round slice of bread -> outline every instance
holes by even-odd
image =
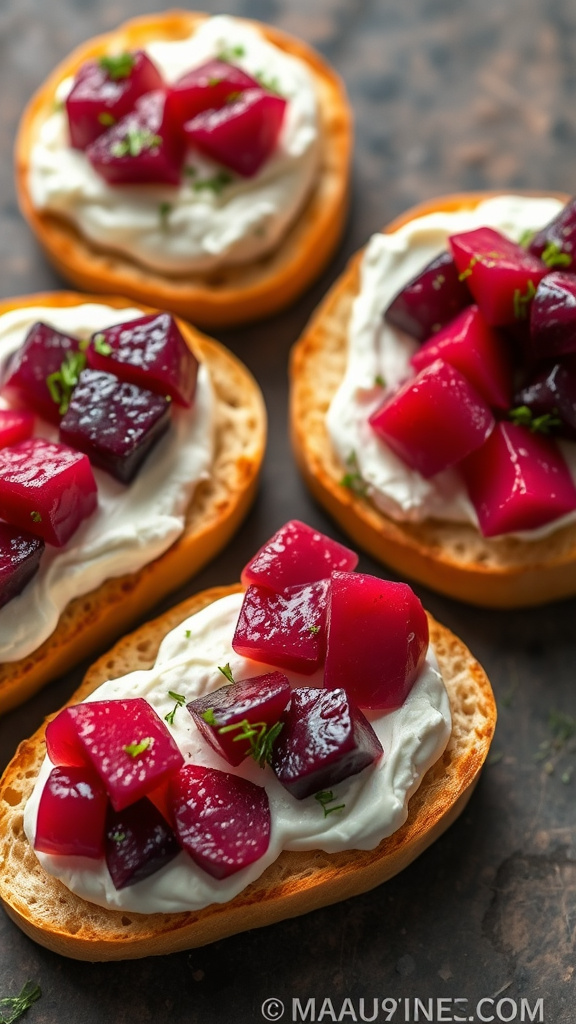
[[[313,79],[318,97],[321,145],[320,164],[312,192],[277,249],[255,262],[226,267],[205,275],[190,273],[163,275],[121,255],[100,248],[86,239],[68,219],[36,208],[29,191],[30,154],[41,125],[53,111],[56,88],[63,79],[74,74],[86,60],[107,53],[141,48],[151,41],[186,39],[209,15],[183,11],[170,11],[131,20],[109,34],[96,37],[79,47],[60,64],[31,99],[22,116],[15,147],[16,177],[20,208],[51,262],[66,279],[85,290],[125,295],[187,317],[207,328],[235,325],[267,316],[289,305],[323,270],[338,244],[347,217],[353,120],[344,87],[338,76],[314,50],[302,42],[270,26],[243,21],[258,28],[269,42],[305,63]]]
[[[177,323],[187,343],[209,370],[215,400],[215,454],[210,478],[199,483],[187,510],[184,531],[166,552],[135,573],[109,579],[94,590],[71,601],[62,614],[56,630],[34,652],[20,660],[0,664],[0,714],[21,703],[48,682],[67,671],[83,659],[103,649],[133,625],[171,591],[182,585],[222,549],[240,525],[254,498],[266,443],[267,420],[263,398],[257,383],[243,364],[224,347],[182,321]],[[0,316],[10,310],[28,306],[69,307],[93,301],[121,309],[131,305],[127,299],[59,292],[25,296],[0,303]],[[152,312],[148,306],[141,306],[143,312]]]
[[[8,914],[28,936],[57,953],[88,961],[125,959],[168,953],[207,944],[236,933],[292,917],[364,892],[393,876],[425,850],[461,813],[471,794],[489,749],[497,717],[493,694],[485,673],[461,641],[429,616],[431,641],[448,691],[452,716],[452,732],[444,753],[428,772],[410,801],[408,818],[401,828],[371,851],[319,852],[284,852],[261,876],[227,904],[213,904],[197,912],[169,914],[143,914],[105,909],[85,902],[42,869],[22,830],[24,807],[45,754],[44,727],[19,747],[0,784],[0,897]],[[83,699],[104,681],[153,664],[162,638],[188,616],[240,587],[220,587],[199,593],[125,638],[91,667],[71,704]]]
[[[345,470],[333,450],[326,428],[326,413],[345,373],[348,345],[348,328],[353,303],[359,289],[361,252],[357,253],[320,306],[291,353],[290,427],[294,454],[304,478],[313,495],[359,546],[403,575],[444,594],[480,606],[503,608],[534,606],[576,594],[576,525],[566,526],[541,539],[528,541],[511,536],[487,540],[471,525],[433,520],[416,523],[399,522],[387,516],[366,498],[341,484]],[[390,224],[386,231],[393,232],[412,219],[434,212],[472,209],[495,192],[446,196],[417,206]]]

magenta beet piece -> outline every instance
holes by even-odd
[[[555,442],[514,423],[499,422],[484,446],[464,460],[460,467],[469,495],[477,514],[481,532],[486,537],[537,528],[576,509],[576,489],[567,466]]]
[[[540,369],[515,396],[514,401],[515,410],[510,414],[514,422],[523,423],[540,432],[557,435],[576,441],[576,360],[571,363],[566,361],[558,362]]]
[[[285,593],[293,587],[317,581],[329,577],[333,570],[349,571],[354,569],[358,562],[358,556],[355,552],[302,522],[292,519],[278,530],[260,549],[242,570],[241,579],[244,585],[254,584],[266,587],[278,593]]]
[[[369,422],[380,438],[409,466],[427,478],[453,465],[483,443],[493,429],[494,419],[487,404],[458,370],[440,360],[436,360],[392,394],[370,417]]]
[[[97,489],[88,458],[65,445],[35,437],[0,450],[0,516],[18,527],[22,525],[51,544],[61,546],[67,542],[83,520],[95,510],[97,505]]]
[[[177,185],[180,181],[181,166],[184,154],[184,142],[168,130],[164,116],[165,94],[159,90],[145,94],[138,100],[134,109],[87,147],[86,153],[95,170],[111,185],[133,184],[160,184]]]
[[[539,283],[550,270],[544,263],[519,245],[492,228],[484,227],[451,236],[449,241],[460,276],[466,282],[487,324],[492,326],[509,324],[529,318],[531,303]]]
[[[245,177],[254,176],[273,151],[278,141],[286,106],[286,99],[259,88],[245,90],[236,100],[216,110],[203,111],[183,126],[188,141],[209,157]]]
[[[0,448],[13,444],[30,437],[33,431],[35,419],[33,413],[25,410],[11,409],[0,409]]]
[[[230,773],[195,765],[186,765],[175,774],[170,784],[171,804],[175,830],[181,846],[198,865],[215,878],[225,878],[258,860],[268,850],[270,834],[270,810],[266,790],[247,780]]]
[[[44,548],[44,543],[41,539],[26,531],[4,522],[0,522],[0,608],[6,604],[20,593],[38,570],[39,564]]]
[[[187,706],[197,726],[209,744],[233,767],[239,764],[251,753],[257,761],[264,763],[268,760],[269,741],[263,746],[269,732],[278,722],[290,698],[291,688],[287,677],[278,671],[238,681],[222,687],[191,702]]]
[[[246,591],[231,646],[237,653],[255,661],[310,675],[320,667],[324,659],[326,638],[325,620],[329,580],[323,580],[315,583],[293,588],[285,594],[276,594],[264,587],[250,586]]]
[[[576,352],[576,274],[556,272],[550,274],[542,280],[538,286],[532,305],[530,323],[530,351],[535,360],[557,358],[567,353]]]
[[[106,792],[99,777],[90,767],[56,767],[52,769],[40,797],[34,846],[36,850],[53,855],[80,856],[97,859],[104,854],[104,831],[107,802]]]
[[[461,281],[452,254],[448,252],[444,252],[435,258],[395,296],[385,311],[384,316],[387,323],[402,330],[420,341],[424,341],[447,324],[466,306],[471,302],[471,294],[465,282]]]
[[[429,639],[427,618],[421,603],[409,586],[358,573],[334,573],[332,579],[328,616],[328,635],[324,682],[328,689],[343,687],[360,707],[388,710],[402,705],[416,680],[426,656]]]
[[[63,396],[61,384],[59,380],[63,365],[72,368],[84,363],[84,357],[79,350],[80,342],[76,338],[62,333],[45,323],[36,323],[30,329],[22,345],[10,360],[2,384],[1,391],[10,401],[27,407],[51,422],[58,423],[61,415],[59,410]]]
[[[371,725],[344,689],[295,688],[292,693],[291,701],[282,718],[283,728],[274,746],[271,765],[280,782],[296,799],[302,799],[326,789],[359,772],[372,763],[384,752]]]
[[[72,396],[68,410],[60,425],[60,437],[64,442],[85,453],[93,464],[105,470],[123,483],[130,483],[153,447],[168,428],[170,420],[170,403],[166,398],[133,384],[122,381],[113,374],[87,368],[82,373]]]
[[[576,199],[572,198],[549,223],[534,235],[528,247],[529,252],[539,258],[550,268],[565,269],[574,269],[576,253]]]
[[[54,765],[61,766],[74,766],[78,767],[89,763],[86,751],[79,739],[76,724],[76,720],[73,707],[65,707],[47,724],[45,732],[46,751],[49,758]]]
[[[171,131],[176,132],[181,131],[184,123],[203,111],[210,109],[217,109],[238,98],[239,94],[249,89],[260,88],[258,81],[239,68],[215,57],[189,71],[178,79],[168,88],[166,104],[166,117]]]
[[[105,827],[105,854],[107,866],[114,885],[117,890],[130,886],[149,877],[170,862],[181,850],[174,833],[163,816],[150,800],[144,797],[121,811],[115,811],[109,805]]]
[[[470,383],[491,407],[506,409],[510,406],[512,391],[512,364],[507,347],[498,333],[485,324],[475,304],[464,309],[457,317],[420,347],[410,360],[416,373],[439,358],[456,368]]]
[[[165,396],[169,396],[180,405],[187,407],[191,405],[195,392],[198,368],[198,361],[187,345],[173,317],[167,313],[147,315],[137,319],[115,325],[98,332],[92,336],[87,352],[88,363],[92,368],[116,374],[121,379]]]

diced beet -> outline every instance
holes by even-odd
[[[195,393],[198,368],[198,361],[187,345],[173,317],[167,313],[147,315],[132,321],[117,324],[98,332],[92,336],[87,352],[88,364],[93,368],[115,374],[122,379],[172,399],[182,406],[190,407]]]
[[[86,153],[95,170],[111,185],[160,184],[177,185],[180,181],[181,166],[184,154],[184,143],[181,137],[170,132],[167,128],[164,113],[165,93],[157,91],[145,94],[138,100],[134,109],[87,147]]]
[[[168,729],[150,705],[142,698],[130,698],[123,700],[108,700],[80,703],[69,708],[68,712],[87,757],[104,784],[113,807],[119,811],[140,799],[183,764],[183,758]]]
[[[305,674],[311,674],[319,668],[324,660],[326,637],[325,620],[329,580],[323,580],[315,583],[293,588],[285,594],[276,594],[264,587],[250,586],[246,591],[232,642],[232,646],[236,653],[256,661]]]
[[[209,109],[218,109],[237,98],[240,93],[252,88],[259,88],[259,82],[239,68],[221,59],[213,58],[187,72],[168,87],[166,106],[166,117],[171,131],[176,132],[181,131],[184,123],[203,111]]]
[[[184,124],[184,132],[189,142],[197,147],[200,151],[244,177],[251,177],[259,170],[275,149],[281,129],[286,107],[286,99],[260,88],[254,88],[245,91],[235,100],[216,110],[203,111]]]
[[[224,878],[251,864],[265,854],[269,846],[270,830],[270,810],[266,790],[245,779],[230,773],[195,765],[187,765],[178,771],[171,781],[171,804],[175,830],[181,846],[200,867],[215,878]]]
[[[274,747],[271,765],[280,782],[296,799],[302,799],[326,789],[361,771],[382,755],[383,749],[371,725],[344,689],[295,688],[292,693],[291,701],[282,718],[283,728]]]
[[[522,247],[492,228],[482,227],[464,233],[453,235],[448,240],[461,277],[470,289],[486,323],[492,326],[509,324],[529,317],[531,303],[539,283],[550,270],[545,264]]]
[[[23,526],[52,545],[61,546],[68,541],[83,520],[95,510],[97,505],[97,489],[88,458],[65,445],[35,437],[0,450],[0,516],[17,526]]]
[[[79,740],[73,708],[65,707],[47,724],[45,732],[46,751],[49,758],[55,766],[74,766],[78,767],[90,763],[84,745]]]
[[[29,532],[4,522],[0,522],[0,608],[6,604],[20,593],[38,570],[39,564],[44,548],[44,541]]]
[[[553,272],[543,279],[538,286],[532,305],[530,323],[530,344],[531,354],[535,360],[544,359],[554,359],[571,352],[576,352],[576,274],[560,272]]]
[[[492,408],[506,409],[510,406],[512,391],[512,363],[508,349],[500,335],[485,324],[476,304],[464,309],[457,317],[421,346],[410,360],[416,373],[439,358],[458,369]]]
[[[238,681],[198,698],[186,705],[197,726],[209,744],[232,766],[239,765],[244,758],[252,753],[261,753],[261,743],[258,742],[267,731],[277,724],[290,698],[291,688],[287,677],[278,671]],[[253,730],[254,740],[252,744],[246,734]]]
[[[266,587],[278,593],[285,593],[294,587],[327,578],[336,570],[349,571],[354,569],[358,562],[358,555],[350,549],[298,520],[291,520],[278,530],[260,549],[242,570],[241,579],[245,586],[252,584]]]
[[[514,403],[515,407],[526,407],[531,413],[529,425],[534,429],[534,419],[544,417],[539,427],[542,432],[555,434],[576,441],[576,360],[573,362],[565,361],[547,365],[539,370],[515,395]]]
[[[93,465],[99,466],[123,483],[130,483],[153,447],[168,428],[170,421],[170,402],[164,397],[133,384],[122,381],[113,374],[87,368],[82,373],[72,396],[68,410],[60,425],[60,436],[62,440],[88,456]]]
[[[402,330],[420,341],[424,341],[447,324],[466,306],[472,301],[470,292],[465,282],[460,280],[458,270],[451,253],[444,252],[435,258],[394,297],[384,313],[385,322]]]
[[[427,478],[455,464],[484,442],[494,427],[494,418],[487,404],[460,372],[441,360],[437,360],[387,398],[369,418],[369,422],[380,438],[409,466]]]
[[[360,707],[388,710],[402,705],[416,680],[426,656],[429,639],[428,622],[421,603],[409,586],[358,573],[333,573],[328,614],[328,640],[323,684],[329,689],[343,687]]]
[[[12,402],[24,405],[37,414],[54,423],[58,423],[61,415],[59,409],[63,395],[59,379],[63,364],[70,365],[84,362],[84,356],[79,352],[80,343],[78,339],[58,331],[49,325],[38,322],[30,328],[22,345],[10,360],[2,383],[1,392]]]
[[[25,410],[11,409],[0,409],[0,448],[17,442],[29,438],[32,434],[34,428],[35,418],[33,413]]]
[[[80,856],[97,859],[104,855],[104,832],[107,803],[106,792],[99,777],[90,767],[56,767],[52,769],[40,797],[34,846],[36,850],[53,855]]]
[[[162,815],[150,800],[144,797],[135,803],[121,811],[116,811],[109,805],[105,828],[105,854],[107,866],[114,885],[117,890],[130,886],[147,878],[165,866],[180,852],[180,847],[174,833]]]
[[[538,257],[550,268],[556,267],[560,269],[572,269],[576,266],[575,262],[576,252],[576,199],[572,198],[550,222],[534,235],[528,247],[529,252]]]
[[[460,467],[470,498],[476,510],[482,534],[487,537],[513,532],[535,529],[563,515],[576,509],[576,490],[568,469],[556,444],[552,440],[529,431],[526,427],[504,421],[499,423],[486,443],[463,462]]]

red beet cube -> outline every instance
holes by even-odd
[[[0,522],[0,608],[6,604],[20,593],[38,570],[40,559],[44,549],[44,542],[38,537],[26,531],[4,522]]]
[[[460,280],[458,270],[451,253],[443,252],[433,260],[396,295],[387,308],[384,315],[386,322],[402,330],[422,342],[438,331],[447,324],[466,306],[471,302],[471,294],[465,282]]]
[[[112,326],[101,331],[92,336],[87,352],[88,363],[92,368],[116,374],[121,379],[164,396],[169,396],[180,405],[187,407],[191,405],[195,392],[198,368],[198,361],[187,345],[176,323],[169,313],[147,315],[137,319]]]
[[[171,780],[171,806],[175,830],[181,846],[200,867],[215,878],[225,878],[258,860],[268,850],[270,834],[270,810],[266,790],[245,779],[229,773],[196,765],[185,765]]]
[[[39,438],[32,438],[0,450],[0,516],[15,525],[22,525],[51,544],[61,546],[67,542],[83,520],[95,510],[97,505],[97,490],[88,457],[64,445]]]
[[[324,660],[326,637],[325,621],[329,580],[324,580],[292,589],[285,594],[276,594],[264,587],[250,586],[246,591],[232,642],[232,646],[236,653],[256,661],[305,674],[311,674],[319,668]]]
[[[302,522],[293,519],[280,528],[245,566],[241,574],[242,583],[246,586],[253,584],[268,588],[278,593],[286,593],[293,587],[317,581],[329,577],[332,571],[338,570],[345,571],[353,570],[358,562],[358,556],[355,552]]]
[[[555,442],[514,423],[500,422],[483,446],[464,460],[460,467],[471,500],[475,508],[482,534],[487,537],[513,532],[534,529],[576,509],[576,489],[567,466]]]
[[[370,424],[378,435],[406,464],[428,478],[458,462],[486,440],[494,426],[494,417],[485,401],[459,371],[441,360],[436,360],[388,397],[369,419]]]
[[[181,131],[184,123],[203,111],[209,109],[218,109],[237,98],[239,94],[251,88],[259,88],[259,82],[239,68],[215,57],[192,69],[175,81],[168,89],[166,105],[166,118],[173,132]]]
[[[245,177],[253,176],[273,152],[278,140],[286,107],[286,100],[261,88],[253,88],[245,91],[235,100],[218,109],[203,111],[184,124],[184,132],[189,142],[209,157]]]
[[[80,766],[89,764],[89,758],[83,745],[79,740],[73,707],[65,707],[46,725],[45,738],[47,754],[53,764],[59,766]]]
[[[168,130],[164,112],[166,94],[160,91],[146,93],[139,99],[134,109],[87,147],[86,154],[97,172],[111,185],[160,184],[177,185],[180,181],[181,166],[184,154],[184,142]]]
[[[58,423],[61,415],[60,408],[65,397],[61,379],[63,365],[71,368],[84,363],[84,357],[80,352],[78,339],[60,332],[45,323],[36,323],[30,329],[22,345],[10,360],[2,384],[2,392],[12,403],[24,405],[51,422]]]
[[[97,859],[104,854],[104,830],[107,805],[107,796],[102,782],[94,771],[87,767],[55,767],[50,773],[40,797],[34,846],[36,850],[53,855],[80,856]]]
[[[555,272],[550,274],[542,280],[538,286],[532,305],[530,323],[530,350],[532,357],[536,360],[559,358],[566,354],[576,352],[576,275],[572,273]]]
[[[30,437],[33,431],[35,419],[33,413],[24,410],[0,409],[0,448],[17,443]]]
[[[382,755],[383,749],[370,723],[343,689],[295,688],[290,703],[282,718],[283,728],[275,744],[271,764],[279,780],[295,798],[302,799],[326,789],[361,771]]]
[[[121,811],[116,811],[109,805],[105,828],[105,854],[107,866],[114,885],[117,890],[130,886],[149,877],[170,862],[181,850],[174,833],[163,816],[149,799],[143,798]]]

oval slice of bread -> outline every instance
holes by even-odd
[[[344,375],[347,360],[348,328],[353,301],[359,289],[361,252],[356,254],[314,315],[291,355],[290,425],[293,448],[298,465],[311,492],[355,542],[373,556],[404,575],[442,593],[481,606],[501,608],[537,605],[576,594],[576,525],[556,530],[547,538],[531,541],[511,537],[487,540],[472,526],[432,520],[421,523],[400,523],[387,516],[366,499],[341,484],[345,470],[333,452],[325,425],[327,411]],[[471,209],[494,192],[447,196],[413,208],[386,228],[391,233],[412,219],[437,211]]]
[[[40,126],[53,111],[55,91],[62,79],[74,74],[85,60],[104,53],[138,49],[155,40],[176,40],[188,37],[209,15],[182,11],[170,11],[131,20],[112,32],[92,39],[75,50],[60,64],[31,99],[22,116],[15,147],[17,191],[21,210],[54,266],[71,283],[89,291],[117,293],[185,316],[206,327],[222,327],[262,318],[289,305],[322,271],[338,244],[347,217],[352,135],[352,114],[341,80],[319,55],[306,44],[274,28],[252,22],[274,46],[305,63],[314,80],[318,96],[321,139],[321,162],[312,194],[277,249],[256,262],[228,267],[209,274],[162,275],[112,251],[104,251],[85,239],[69,221],[34,207],[28,185],[31,151]]]
[[[122,959],[169,953],[206,944],[236,933],[292,917],[364,892],[393,876],[425,850],[461,813],[473,790],[489,748],[495,726],[496,712],[492,690],[483,670],[459,639],[429,617],[431,639],[449,695],[452,715],[452,733],[444,753],[428,772],[410,802],[407,822],[372,851],[347,851],[335,854],[320,852],[285,852],[253,883],[227,904],[214,904],[196,913],[140,914],[109,910],[85,902],[42,869],[23,832],[23,810],[45,753],[44,727],[20,747],[0,782],[0,897],[8,914],[28,936],[57,953],[89,961]],[[70,703],[81,701],[104,681],[153,664],[162,638],[188,616],[239,587],[220,587],[199,593],[124,639],[93,665]]]
[[[65,672],[83,659],[104,648],[133,625],[170,592],[183,584],[222,549],[239,526],[254,499],[266,443],[267,420],[263,398],[257,383],[242,363],[225,348],[182,321],[177,322],[186,341],[209,370],[215,398],[215,457],[210,478],[198,484],[187,512],[184,532],[166,552],[137,572],[107,580],[95,590],[71,601],[61,616],[56,630],[36,651],[19,661],[0,663],[0,714],[21,703],[46,683]],[[92,301],[120,309],[132,305],[127,299],[60,292],[26,296],[0,303],[0,315],[14,309],[29,306],[69,307]],[[151,312],[150,307],[141,305],[143,312]]]

